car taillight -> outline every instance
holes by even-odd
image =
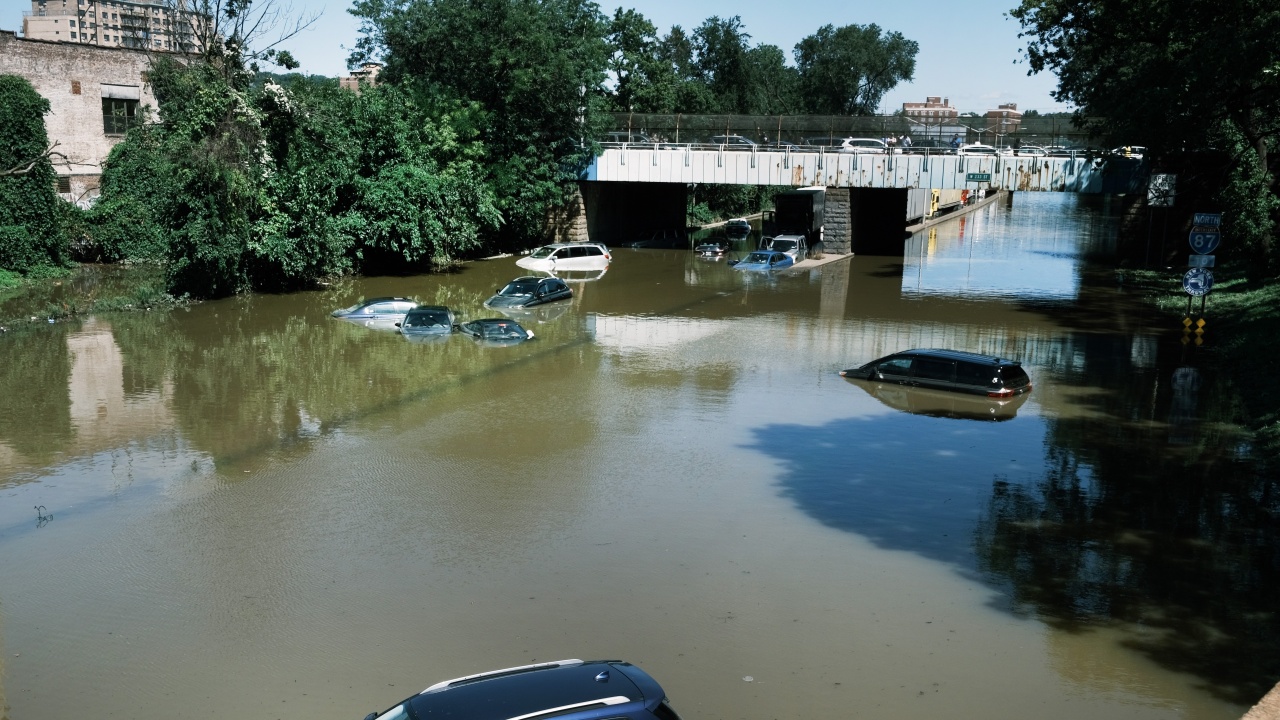
[[[1001,398],[1010,396],[1015,393],[1012,389],[1004,388],[1002,389],[988,392],[986,396],[994,398]]]

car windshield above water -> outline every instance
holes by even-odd
[[[526,332],[520,325],[513,323],[487,323],[481,326],[481,334],[484,339],[496,340],[522,338],[527,336]]]
[[[412,310],[407,314],[401,324],[401,330],[441,328],[452,328],[453,322],[453,314],[445,307],[420,307]]]
[[[537,288],[537,280],[532,279],[523,279],[510,282],[497,293],[501,296],[512,297],[529,296],[534,294]]]

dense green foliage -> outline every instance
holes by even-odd
[[[283,289],[308,285],[320,278],[382,267],[422,268],[444,263],[479,244],[481,233],[499,224],[491,192],[478,181],[477,149],[459,139],[448,118],[435,122],[395,86],[371,88],[357,95],[328,83],[294,82],[289,89],[269,81],[256,86],[243,81],[233,85],[212,65],[156,62],[151,76],[165,124],[141,127],[115,148],[104,170],[101,202],[93,211],[102,258],[164,258],[173,291],[211,298],[249,289]]]
[[[795,66],[788,65],[785,52],[774,45],[753,45],[739,18],[710,17],[688,35],[679,25],[660,38],[655,27],[638,12],[618,10],[609,26],[610,70],[615,83],[608,97],[610,110],[646,113],[784,114],[873,114],[884,94],[899,82],[912,79],[918,44],[897,33],[884,33],[875,25],[824,26],[794,46]]]
[[[37,93],[27,80],[13,75],[0,75],[0,126],[6,129],[0,136],[0,268],[26,273],[42,266],[63,264],[66,258],[65,237],[57,221],[59,200],[55,190],[56,175],[47,153],[49,143],[43,119],[49,108],[49,102]]]
[[[599,98],[592,91],[603,82],[606,57],[605,20],[595,4],[581,0],[412,0],[399,2],[360,0],[350,12],[363,19],[366,33],[360,42],[358,60],[377,55],[386,62],[381,78],[402,87],[426,105],[441,107],[468,105],[474,109],[469,118],[487,150],[484,179],[492,188],[510,236],[525,242],[543,236],[547,209],[564,201],[567,183],[577,178],[577,170],[590,158],[582,142],[592,136]]]
[[[323,278],[355,273],[416,271],[446,265],[461,256],[529,247],[546,239],[550,217],[563,207],[609,120],[605,110],[788,114],[827,103],[846,108],[873,107],[884,90],[912,73],[916,44],[873,27],[824,28],[796,48],[802,67],[789,66],[779,47],[752,44],[739,18],[710,17],[689,34],[677,25],[660,39],[654,26],[636,11],[618,11],[611,20],[590,0],[359,0],[349,12],[362,20],[362,35],[350,62],[376,59],[385,64],[377,84],[354,94],[327,78],[261,72],[260,61],[295,69],[289,54],[255,44],[265,22],[276,20],[270,0],[239,0],[225,5],[204,3],[213,20],[201,52],[181,59],[157,56],[147,74],[159,107],[142,109],[148,122],[132,129],[104,163],[99,200],[89,213],[56,204],[48,159],[18,179],[6,178],[6,193],[39,193],[7,203],[0,219],[1,267],[27,273],[34,263],[61,263],[64,257],[103,262],[152,262],[164,268],[172,294],[205,297],[310,286]],[[9,162],[45,151],[40,117],[48,106],[37,94],[5,93],[11,126],[23,131],[5,139]],[[701,189],[692,193],[694,216],[736,215],[758,209],[768,191]],[[802,96],[836,65],[857,60],[851,83],[823,88],[822,98]]]
[[[813,114],[834,115],[866,115],[876,111],[884,94],[900,82],[912,80],[918,44],[897,32],[883,34],[875,24],[863,27],[854,25],[837,28],[827,24],[796,46],[796,57],[806,111]]]
[[[1177,163],[1177,154],[1197,153],[1194,167],[1200,181],[1218,190],[1217,200],[1224,213],[1224,236],[1265,262],[1253,265],[1277,270],[1276,230],[1280,215],[1276,177],[1276,153],[1280,135],[1280,49],[1273,39],[1280,33],[1280,7],[1268,0],[1241,0],[1227,3],[1199,0],[1170,3],[1153,0],[1110,2],[1106,0],[1025,0],[1010,13],[1021,22],[1029,41],[1026,50],[1032,71],[1052,70],[1058,77],[1057,99],[1076,105],[1079,116],[1106,117],[1106,123],[1093,129],[1112,144],[1144,144],[1158,163]]]

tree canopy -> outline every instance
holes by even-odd
[[[43,265],[58,264],[65,260],[63,236],[57,222],[59,200],[55,192],[55,172],[50,160],[50,147],[43,118],[49,110],[49,102],[37,93],[26,79],[11,75],[0,75],[0,122],[6,130],[0,137],[0,268],[26,272]]]
[[[806,113],[844,115],[863,115],[875,113],[884,94],[902,81],[910,81],[913,77],[918,44],[897,32],[884,33],[876,24],[865,26],[851,25],[838,28],[827,24],[795,46],[795,54]]]
[[[1010,12],[1022,25],[1031,72],[1052,71],[1059,77],[1055,98],[1078,107],[1077,116],[1106,117],[1106,123],[1093,130],[1115,144],[1144,144],[1157,155],[1181,152],[1209,152],[1224,156],[1214,183],[1225,190],[1220,199],[1231,211],[1225,221],[1235,226],[1227,229],[1264,254],[1271,254],[1277,211],[1275,151],[1280,135],[1280,49],[1274,39],[1280,32],[1280,7],[1270,0],[1183,0],[1171,3],[1160,0],[1025,0]]]

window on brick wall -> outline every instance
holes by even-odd
[[[71,93],[75,95],[81,95],[81,85],[80,81],[73,80],[71,83]]]
[[[71,178],[68,176],[58,176],[56,182],[56,192],[66,194],[71,192]]]
[[[104,132],[108,135],[124,135],[129,128],[137,124],[137,110],[139,101],[135,100],[103,97],[102,102],[104,125]]]

